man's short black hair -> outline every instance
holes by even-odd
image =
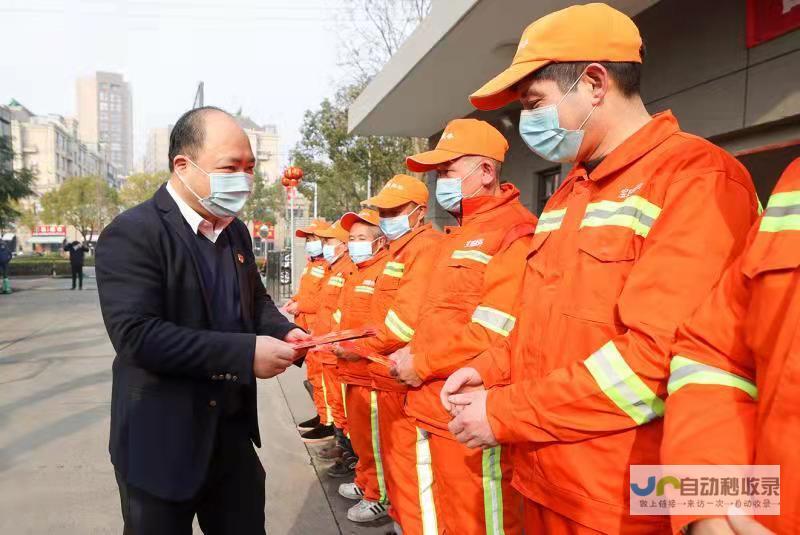
[[[591,63],[598,63],[606,69],[614,80],[621,93],[628,98],[640,94],[642,67],[643,63],[631,62],[562,62],[560,63],[552,63],[535,72],[530,76],[530,80],[549,80],[554,81],[562,92],[566,92],[575,81]],[[645,54],[645,48],[643,44],[640,50],[640,57],[644,62]]]
[[[170,136],[169,151],[168,155],[169,159],[169,170],[174,172],[174,159],[177,155],[183,154],[195,159],[198,150],[202,148],[205,136],[204,117],[208,111],[218,111],[230,116],[228,112],[217,107],[211,106],[205,106],[190,110],[183,114],[178,120],[172,129]]]

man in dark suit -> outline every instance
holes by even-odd
[[[169,161],[172,177],[151,199],[121,214],[101,233],[96,252],[96,269],[100,302],[106,327],[117,354],[113,364],[110,449],[119,488],[126,534],[190,534],[195,514],[205,534],[264,534],[265,474],[252,444],[260,446],[256,406],[256,379],[277,376],[300,357],[289,344],[309,338],[277,310],[260,280],[247,227],[235,217],[251,192],[255,160],[247,137],[231,116],[219,109],[206,107],[187,112],[176,122],[170,137]]]
[[[76,240],[64,246],[63,249],[68,252],[70,261],[72,278],[72,285],[71,290],[76,290],[76,278],[78,281],[80,290],[82,290],[83,276],[83,270],[85,253],[90,249]]]

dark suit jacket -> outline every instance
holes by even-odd
[[[63,250],[69,252],[70,262],[72,267],[81,267],[84,265],[84,261],[85,253],[89,252],[89,248],[84,245],[79,244],[74,245],[71,242],[63,247]]]
[[[204,481],[214,445],[215,432],[221,415],[224,385],[233,379],[246,386],[244,407],[252,440],[260,447],[256,407],[256,381],[252,370],[256,333],[283,339],[294,326],[279,312],[261,283],[246,226],[238,219],[229,224],[230,239],[236,258],[244,334],[209,331],[213,314],[201,281],[198,266],[182,227],[186,224],[174,200],[162,185],[153,198],[119,215],[101,234],[96,251],[96,274],[103,319],[117,354],[113,364],[110,446],[111,461],[128,483],[166,500],[187,500],[195,495]]]

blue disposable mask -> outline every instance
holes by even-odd
[[[591,116],[596,107],[595,105],[577,130],[571,130],[560,127],[558,111],[558,107],[583,76],[583,72],[557,104],[530,110],[523,110],[520,115],[519,130],[522,139],[530,149],[543,159],[554,162],[575,162],[577,158],[584,136],[583,127]]]
[[[322,248],[322,253],[324,258],[329,264],[333,264],[338,257],[335,251],[337,246],[325,244]]]
[[[475,196],[481,190],[480,186],[471,194],[465,197],[462,190],[463,181],[474,173],[482,163],[480,162],[475,166],[463,177],[454,177],[438,178],[436,185],[436,196],[437,202],[445,211],[455,214],[461,213],[463,199]]]
[[[389,241],[393,241],[404,235],[411,230],[411,227],[409,217],[420,207],[418,206],[408,214],[405,214],[388,218],[380,218],[379,225],[383,233]]]
[[[374,256],[372,248],[372,244],[380,238],[375,239],[377,240],[369,241],[348,241],[348,250],[350,258],[355,264],[359,264],[368,260]]]
[[[209,177],[210,184],[209,195],[205,197],[200,197],[176,170],[176,174],[190,192],[196,197],[198,201],[208,212],[217,217],[223,218],[228,217],[235,217],[240,213],[250,196],[254,179],[253,175],[244,172],[230,173],[209,173],[205,171],[192,161],[187,158],[190,163]]]
[[[306,254],[311,257],[317,257],[323,254],[323,247],[321,241],[318,240],[314,241],[310,241],[306,242],[305,247]]]

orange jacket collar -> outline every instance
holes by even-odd
[[[501,194],[496,196],[490,195],[470,198],[462,200],[462,212],[460,222],[462,226],[468,222],[481,214],[489,212],[501,206],[518,199],[520,192],[512,183],[504,183],[500,185]]]
[[[432,223],[427,223],[418,226],[396,240],[389,242],[389,252],[394,255],[417,235],[426,230],[432,227]]]
[[[377,262],[381,260],[388,253],[387,249],[383,248],[376,253],[370,258],[362,262],[354,265],[360,270],[363,270]]]
[[[589,176],[591,180],[598,181],[629,165],[654,149],[670,136],[680,130],[678,122],[670,110],[653,115],[653,119],[636,132],[610,153],[603,160]]]

